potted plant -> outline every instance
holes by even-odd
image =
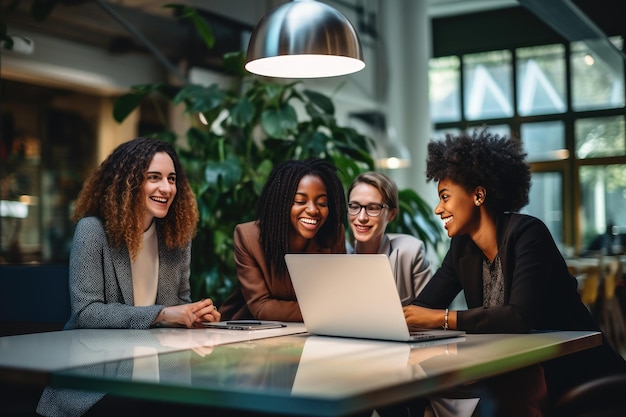
[[[305,88],[301,81],[282,82],[249,75],[243,68],[244,52],[235,52],[223,56],[224,69],[233,75],[235,81],[231,86],[186,84],[182,86],[159,83],[136,86],[117,100],[114,110],[115,120],[122,121],[146,99],[163,98],[173,105],[182,105],[185,113],[191,120],[189,128],[182,139],[164,123],[163,130],[150,134],[168,141],[176,147],[196,195],[200,212],[200,225],[192,249],[192,296],[196,299],[210,296],[220,303],[231,292],[236,281],[232,236],[235,225],[255,218],[256,203],[266,179],[274,166],[284,159],[318,157],[330,160],[338,167],[345,186],[360,172],[376,169],[371,153],[375,149],[373,139],[365,136],[350,127],[340,126],[335,116],[335,107],[331,97]],[[388,227],[390,232],[402,232],[417,236],[425,242],[428,250],[435,250],[442,239],[440,226],[428,204],[412,189],[400,190],[400,215]],[[168,5],[177,8],[179,16],[189,18],[208,47],[212,47],[213,38],[207,25],[190,7]]]
[[[219,304],[231,292],[236,280],[232,235],[235,224],[253,219],[259,194],[271,170],[278,162],[290,158],[320,157],[330,160],[338,167],[345,187],[359,172],[376,169],[371,153],[375,149],[374,140],[338,123],[332,98],[307,88],[300,82],[284,82],[251,76],[243,69],[244,53],[237,52],[224,55],[223,66],[225,71],[233,74],[234,83],[230,86],[156,83],[136,86],[116,101],[113,117],[121,122],[146,100],[165,99],[168,104],[183,105],[184,111],[191,121],[189,129],[182,135],[174,132],[163,117],[162,130],[143,132],[168,141],[176,147],[197,197],[200,214],[198,233],[193,242],[191,279],[193,299],[211,296]],[[442,239],[441,228],[428,204],[412,189],[400,190],[400,215],[388,227],[388,231],[412,234],[422,239],[430,251],[436,251]],[[213,47],[214,39],[209,23],[193,8],[178,4],[167,4],[177,19],[189,22],[209,50]],[[59,1],[51,0],[44,2],[35,2],[31,7],[31,14],[36,21],[44,21]],[[0,41],[10,48],[13,41],[7,35],[5,22],[0,22]],[[8,11],[18,5],[15,0],[8,5]],[[200,123],[200,115],[206,124]]]

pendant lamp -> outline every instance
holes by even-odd
[[[411,164],[411,160],[410,153],[407,147],[397,139],[395,128],[389,127],[382,135],[381,141],[378,145],[377,150],[378,155],[375,160],[376,166],[383,169],[396,169],[409,167]]]
[[[411,156],[409,150],[404,143],[398,140],[397,136],[396,129],[387,125],[387,118],[385,114],[376,110],[372,111],[356,112],[349,115],[352,126],[361,133],[374,139],[375,147],[372,151],[376,168],[389,170],[409,167],[411,164]]]
[[[248,47],[245,68],[250,72],[258,75],[281,78],[318,78],[345,75],[362,70],[365,66],[362,47],[355,29],[346,17],[334,8],[314,0],[294,0],[278,7],[262,18],[253,30]]]

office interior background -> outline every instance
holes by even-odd
[[[493,132],[521,137],[533,172],[530,203],[523,211],[543,219],[567,256],[583,253],[593,239],[612,223],[626,233],[626,149],[624,43],[626,28],[620,20],[618,0],[324,0],[349,18],[361,38],[367,67],[359,73],[328,79],[305,80],[307,87],[332,95],[339,120],[403,151],[412,163],[407,167],[387,170],[401,188],[413,188],[434,207],[437,201],[436,184],[425,183],[425,154],[428,141],[447,133],[487,124]],[[229,83],[220,65],[222,53],[245,49],[252,29],[265,13],[284,2],[276,0],[187,0],[183,2],[202,11],[215,33],[216,46],[208,52],[186,25],[181,25],[163,5],[170,2],[147,0],[88,1],[60,1],[47,19],[39,22],[27,13],[31,1],[18,1],[16,10],[6,11],[12,1],[1,0],[8,34],[16,40],[13,50],[2,48],[0,92],[2,123],[0,142],[0,264],[42,264],[67,262],[73,231],[71,207],[86,175],[118,144],[149,130],[157,117],[152,107],[144,106],[120,124],[111,117],[114,101],[133,86],[174,78],[171,70],[139,39],[143,36],[194,84]],[[354,114],[376,113],[385,121],[385,129],[363,123]],[[187,121],[177,108],[164,108],[173,126],[183,130]],[[109,6],[123,21],[115,19],[101,4]]]

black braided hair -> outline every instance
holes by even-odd
[[[257,219],[260,229],[260,240],[268,265],[274,266],[278,273],[284,272],[286,267],[283,256],[289,251],[290,214],[299,182],[306,175],[318,176],[326,186],[327,192],[329,213],[326,221],[314,238],[321,246],[331,245],[343,232],[342,224],[346,214],[346,206],[345,195],[342,183],[337,173],[337,167],[329,161],[317,158],[313,158],[305,160],[291,160],[285,161],[275,167],[271,173],[261,193],[257,208]]]

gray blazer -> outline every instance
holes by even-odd
[[[430,263],[426,256],[424,243],[419,239],[413,236],[406,234],[398,234],[390,233],[383,236],[377,253],[388,255],[397,286],[398,293],[404,306],[411,304],[427,283],[431,277]],[[354,248],[348,248],[348,253],[354,253]]]
[[[86,217],[78,222],[74,235],[70,257],[69,272],[69,282],[71,306],[71,315],[64,329],[83,328],[120,328],[147,329],[164,306],[177,305],[191,302],[189,277],[190,273],[191,243],[184,249],[167,249],[162,240],[157,221],[158,250],[159,254],[159,276],[156,305],[135,307],[134,302],[130,257],[126,248],[114,248],[109,245],[101,220],[95,217]]]
[[[157,227],[159,262],[159,277],[156,304],[151,306],[134,306],[134,301],[130,257],[126,248],[114,248],[109,245],[101,220],[95,217],[86,217],[79,221],[75,231],[70,255],[69,278],[71,309],[71,315],[64,329],[94,328],[148,329],[160,311],[166,306],[183,304],[191,302],[189,281],[191,254],[191,241],[184,249],[169,249],[164,246],[157,219]],[[58,390],[47,387],[44,391],[37,407],[37,414],[53,417],[72,417],[82,415],[106,394],[102,393],[72,390]]]

